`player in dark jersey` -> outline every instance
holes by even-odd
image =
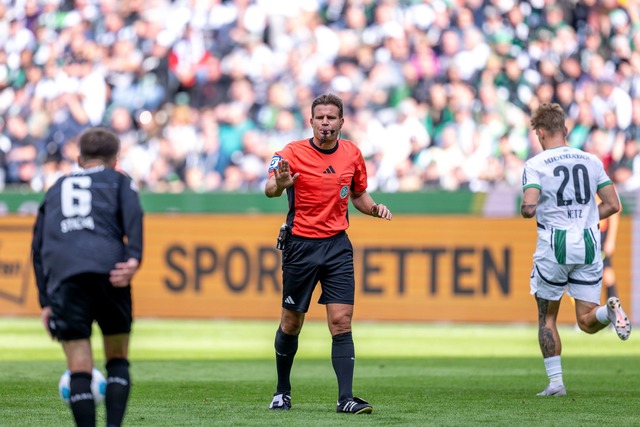
[[[298,346],[298,338],[316,285],[319,281],[323,290],[319,302],[326,305],[328,324],[332,339],[332,362],[338,383],[338,396],[337,413],[372,413],[372,406],[362,399],[353,396],[352,389],[355,356],[351,325],[353,310],[355,285],[354,280],[353,249],[346,232],[348,225],[348,204],[350,196],[355,209],[370,216],[391,220],[392,214],[385,205],[375,203],[367,191],[367,172],[361,151],[353,142],[339,138],[344,121],[342,100],[335,95],[327,94],[318,97],[312,102],[310,123],[313,130],[313,138],[291,142],[273,156],[269,170],[270,175],[265,187],[266,197],[279,197],[286,190],[289,203],[289,212],[279,238],[279,246],[282,250],[283,288],[281,321],[275,336],[276,363],[278,380],[276,391],[269,407],[274,410],[288,410],[291,406],[290,372]]]
[[[61,177],[47,192],[39,210],[34,228],[32,246],[33,262],[44,326],[52,338],[61,342],[71,374],[70,387],[70,406],[77,426],[96,426],[96,411],[91,389],[93,358],[90,340],[93,321],[97,322],[102,331],[107,375],[105,403],[108,427],[121,425],[126,409],[130,388],[128,349],[132,320],[132,307],[130,282],[142,259],[143,239],[143,214],[136,188],[129,178],[115,169],[120,143],[114,134],[100,127],[84,131],[79,140],[80,155],[78,161],[83,170]]]

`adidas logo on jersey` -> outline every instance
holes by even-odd
[[[330,164],[323,173],[326,174],[334,174],[336,173],[332,166]]]
[[[285,303],[289,304],[294,305],[295,303],[291,296],[287,296],[285,299]]]

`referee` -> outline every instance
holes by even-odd
[[[298,346],[298,340],[315,286],[319,281],[323,290],[318,303],[326,305],[328,325],[332,338],[331,358],[338,384],[337,413],[372,413],[372,406],[364,400],[353,396],[352,390],[355,354],[351,328],[355,290],[353,256],[353,249],[347,234],[349,197],[357,210],[373,217],[391,220],[393,215],[385,205],[375,203],[367,191],[367,171],[361,151],[353,142],[339,138],[344,121],[342,99],[332,94],[323,94],[312,102],[310,123],[313,130],[313,138],[291,142],[273,156],[269,169],[269,178],[265,186],[266,197],[279,197],[286,190],[289,206],[289,210],[278,240],[278,247],[282,249],[283,288],[281,321],[275,336],[277,387],[269,408],[273,410],[289,410],[291,406],[291,392],[290,375],[293,362]]]

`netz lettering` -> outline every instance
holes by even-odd
[[[368,247],[355,248],[356,270],[356,285],[359,291],[367,295],[405,294],[409,285],[408,270],[413,273],[411,286],[423,288],[423,295],[437,295],[448,290],[456,295],[487,295],[493,291],[506,296],[511,293],[512,279],[511,275],[512,251],[511,247],[495,248],[483,246],[435,247]],[[239,244],[222,250],[206,244],[189,246],[176,244],[166,247],[164,259],[168,272],[163,279],[165,288],[174,293],[188,292],[201,293],[208,284],[220,282],[229,292],[242,293],[250,290],[260,293],[272,292],[279,293],[281,289],[280,251],[270,246],[247,247]]]
[[[571,209],[567,211],[567,214],[569,219],[573,219],[582,218],[583,216],[583,210],[581,209]]]

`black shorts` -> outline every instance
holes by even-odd
[[[132,302],[130,286],[119,288],[111,285],[108,274],[85,273],[68,278],[63,281],[56,292],[51,297],[51,305],[53,313],[50,325],[53,336],[60,340],[72,340],[90,338],[92,331],[92,326],[94,319],[98,323],[103,335],[111,335],[127,333],[131,332],[132,318]]]
[[[283,254],[283,288],[282,307],[299,312],[308,312],[312,295],[316,285],[320,281],[322,293],[319,299],[319,304],[340,303],[353,305],[355,286],[354,277],[353,248],[346,232],[344,231],[330,238],[318,239],[305,238],[291,235],[288,239]]]

